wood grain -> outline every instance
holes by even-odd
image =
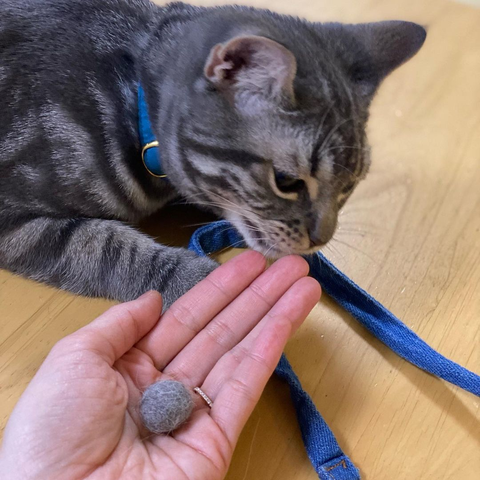
[[[385,81],[373,104],[369,130],[373,153],[373,167],[366,181],[361,184],[341,216],[341,229],[326,253],[337,266],[377,298],[438,351],[473,370],[480,371],[480,10],[443,0],[296,0],[268,0],[245,2],[321,21],[361,22],[396,18],[414,21],[428,26],[428,40],[419,54]],[[285,350],[296,371],[348,455],[360,467],[364,479],[477,480],[480,470],[480,426],[479,399],[424,373],[397,357],[325,297]],[[0,428],[4,425],[15,403],[54,342],[91,321],[111,304],[106,301],[80,298],[14,276],[0,270]],[[306,457],[286,387],[273,377],[243,433],[227,480],[312,480],[317,478]],[[164,212],[147,223],[149,229],[170,243],[184,244],[191,229],[178,226],[199,221],[193,213]]]

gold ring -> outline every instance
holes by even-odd
[[[193,390],[199,395],[200,395],[205,402],[206,402],[210,409],[211,408],[213,407],[213,402],[199,387],[195,387]]]

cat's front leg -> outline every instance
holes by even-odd
[[[22,275],[78,294],[96,297],[102,297],[125,301],[133,299],[151,289],[161,291],[164,301],[164,306],[168,306],[216,268],[216,262],[207,258],[202,258],[187,250],[160,245],[149,237],[118,221],[83,218],[64,219],[40,217],[2,221],[0,217],[0,267]]]

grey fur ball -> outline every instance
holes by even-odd
[[[157,382],[146,389],[142,397],[140,404],[140,413],[144,426],[151,432],[157,434],[168,433],[173,431],[180,427],[190,416],[193,410],[194,404],[192,397],[189,391],[182,382],[170,380]]]

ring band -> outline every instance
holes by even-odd
[[[211,408],[213,407],[213,401],[205,394],[201,388],[197,387],[193,388],[194,392],[201,396],[203,400],[207,403],[208,407]]]

